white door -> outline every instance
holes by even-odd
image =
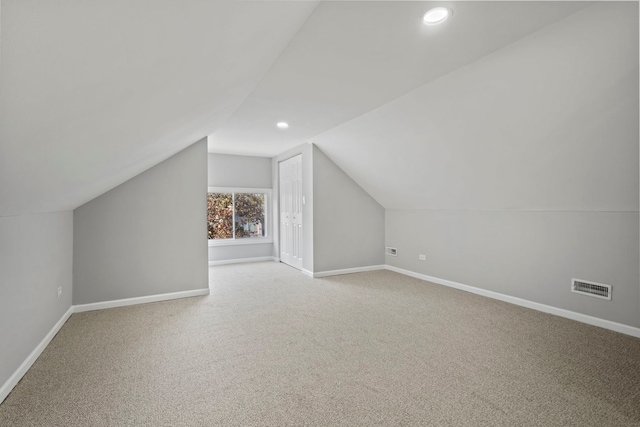
[[[302,269],[302,197],[302,156],[299,155],[279,163],[279,194],[280,228],[280,260],[298,269]]]

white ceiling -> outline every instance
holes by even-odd
[[[365,113],[460,67],[470,63],[586,6],[583,2],[445,2],[383,1],[363,2],[321,2],[304,25],[291,41],[240,108],[210,137],[209,152],[273,156]],[[430,8],[444,5],[454,10],[453,18],[438,26],[425,26],[422,22],[423,14]],[[285,132],[274,127],[277,121],[287,121],[291,126]]]
[[[316,2],[263,2],[178,0],[40,1],[1,0],[0,143],[0,216],[73,209],[132,177],[216,130],[243,102],[316,6]]]
[[[527,55],[510,57],[514,44],[536,38],[546,28],[562,27],[564,22],[593,8],[582,2],[344,2],[148,0],[95,2],[2,0],[0,41],[0,216],[72,209],[132,177],[208,134],[210,152],[273,156],[303,142],[313,141],[386,207],[476,206],[474,195],[438,196],[419,183],[452,180],[448,163],[422,161],[460,154],[466,166],[474,157],[473,139],[465,138],[459,120],[468,119],[489,139],[492,134],[478,122],[512,110],[496,102],[485,110],[493,95],[482,81],[502,88],[502,102],[512,102],[512,84],[527,84],[526,80],[510,80],[499,64],[514,72],[538,69]],[[440,4],[452,7],[455,16],[441,26],[427,27],[420,22],[425,11]],[[459,186],[476,179],[457,169],[452,183]],[[418,188],[422,190],[420,201],[407,201],[407,195]],[[432,131],[441,136],[425,145],[422,136]],[[276,129],[275,122],[285,120],[292,126],[284,131]],[[636,4],[635,64],[637,81],[637,8]],[[437,150],[453,140],[456,151]],[[491,204],[502,205],[507,198],[494,197]],[[485,178],[477,183],[490,184],[500,178]],[[554,203],[539,196],[533,204]],[[571,93],[580,95],[582,86],[576,85]],[[617,57],[624,71],[628,61]],[[483,113],[474,119],[472,107]],[[536,58],[546,62],[544,52]],[[591,36],[597,47],[603,44]],[[611,38],[598,32],[607,42]]]
[[[572,211],[638,211],[639,144],[638,3],[603,2],[583,10],[424,86],[379,108],[313,138],[314,142],[385,208],[489,210]]]

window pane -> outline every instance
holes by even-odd
[[[207,217],[208,223],[208,239],[228,239],[233,238],[233,197],[232,193],[208,193],[207,204],[208,213]]]
[[[235,193],[235,199],[236,207],[235,228],[236,238],[265,237],[265,194]]]

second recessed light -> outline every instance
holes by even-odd
[[[285,129],[289,128],[289,127],[288,123],[284,122],[278,122],[276,126],[281,129]]]
[[[423,18],[423,22],[427,25],[434,25],[439,24],[447,20],[448,16],[452,15],[452,10],[444,7],[437,7],[433,8],[426,12]]]

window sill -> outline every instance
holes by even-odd
[[[208,246],[210,247],[225,246],[246,245],[269,244],[273,243],[273,240],[269,238],[248,238],[244,239],[240,239],[232,240],[234,239],[214,240],[208,240]]]

